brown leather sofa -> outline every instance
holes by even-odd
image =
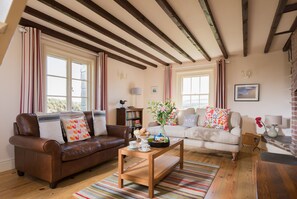
[[[15,146],[15,167],[19,176],[23,176],[26,173],[46,181],[50,183],[50,188],[55,188],[58,181],[66,177],[116,157],[118,153],[118,149],[128,145],[128,127],[124,126],[106,125],[108,135],[98,136],[94,136],[94,130],[93,126],[92,111],[84,112],[90,129],[91,138],[83,141],[72,142],[61,144],[54,140],[51,140],[40,138],[39,127],[36,114],[20,114],[18,115],[14,124],[14,133],[15,135],[10,138],[9,142]]]

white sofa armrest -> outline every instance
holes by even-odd
[[[234,127],[230,132],[230,133],[239,137],[241,137],[242,132],[241,134],[241,128],[238,126]]]

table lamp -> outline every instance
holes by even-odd
[[[268,134],[269,137],[277,137],[278,133],[275,128],[276,126],[277,128],[277,126],[282,124],[282,116],[276,115],[266,115],[265,118],[265,123],[269,128],[270,126],[270,128],[267,134]]]

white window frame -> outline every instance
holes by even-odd
[[[94,101],[94,73],[95,57],[91,55],[87,55],[81,52],[73,50],[68,48],[68,51],[63,49],[59,49],[50,45],[45,42],[43,46],[44,62],[44,103],[44,108],[45,112],[48,112],[47,108],[47,96],[48,98],[47,91],[47,57],[49,56],[67,60],[67,67],[66,71],[67,75],[66,79],[67,83],[66,82],[67,90],[66,89],[67,110],[65,111],[71,111],[72,109],[72,80],[71,68],[72,62],[87,65],[87,110],[91,110],[94,106],[93,107]],[[82,54],[86,56],[84,56],[80,55]]]
[[[176,103],[179,108],[183,109],[182,99],[183,93],[182,95],[182,90],[183,86],[182,79],[188,77],[207,76],[209,76],[209,91],[208,104],[212,106],[214,105],[215,89],[214,68],[211,68],[207,69],[184,71],[177,71],[176,74],[176,96]]]

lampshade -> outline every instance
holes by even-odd
[[[138,87],[133,88],[131,89],[131,93],[135,95],[141,95],[142,93],[142,89]]]
[[[282,123],[282,116],[276,115],[277,116],[273,115],[266,115],[265,118],[265,124],[269,125],[267,126],[276,125],[281,125]]]

